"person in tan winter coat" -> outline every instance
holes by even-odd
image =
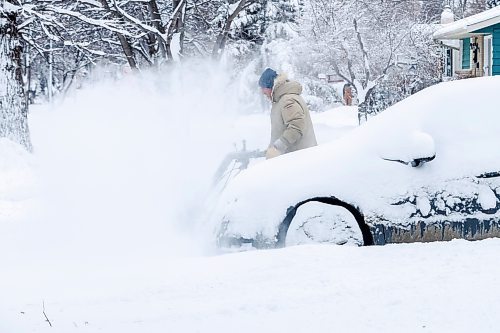
[[[271,140],[265,155],[267,159],[273,158],[283,154],[315,146],[317,143],[309,111],[305,102],[301,96],[302,90],[302,86],[296,81],[289,80],[285,74],[278,75],[274,70],[267,68],[262,74],[259,82],[262,92],[272,101],[271,118]]]

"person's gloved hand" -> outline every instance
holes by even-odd
[[[287,151],[287,146],[285,142],[284,142],[282,138],[280,138],[277,140],[267,149],[266,154],[266,159],[268,159],[276,157],[283,154],[283,153]]]
[[[276,147],[272,146],[268,148],[266,152],[266,159],[270,159],[278,156],[282,154]]]

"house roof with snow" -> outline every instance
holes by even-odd
[[[500,6],[498,6],[480,13],[445,25],[433,34],[434,39],[438,40],[445,39],[459,39],[471,37],[475,31],[500,23]]]

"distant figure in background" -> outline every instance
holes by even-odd
[[[298,82],[289,80],[285,74],[278,75],[274,70],[267,68],[262,74],[259,80],[259,85],[263,94],[267,96],[272,102],[271,117],[271,140],[265,155],[267,159],[273,158],[283,154],[318,145],[316,139],[309,111],[305,102],[300,95],[302,92],[302,87]]]
[[[344,104],[347,106],[351,106],[353,97],[352,94],[352,89],[350,85],[351,84],[346,83],[343,88],[343,94]]]

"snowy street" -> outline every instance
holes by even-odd
[[[394,245],[379,247],[301,246],[278,250],[246,252],[205,257],[158,257],[148,263],[97,265],[44,265],[43,261],[33,266],[20,266],[3,271],[0,331],[5,332],[194,332],[332,332],[496,332],[498,323],[497,308],[500,304],[499,269],[495,264],[500,246],[500,239],[476,242],[456,241],[445,243]],[[53,326],[44,321],[41,302],[45,301],[45,311]]]

